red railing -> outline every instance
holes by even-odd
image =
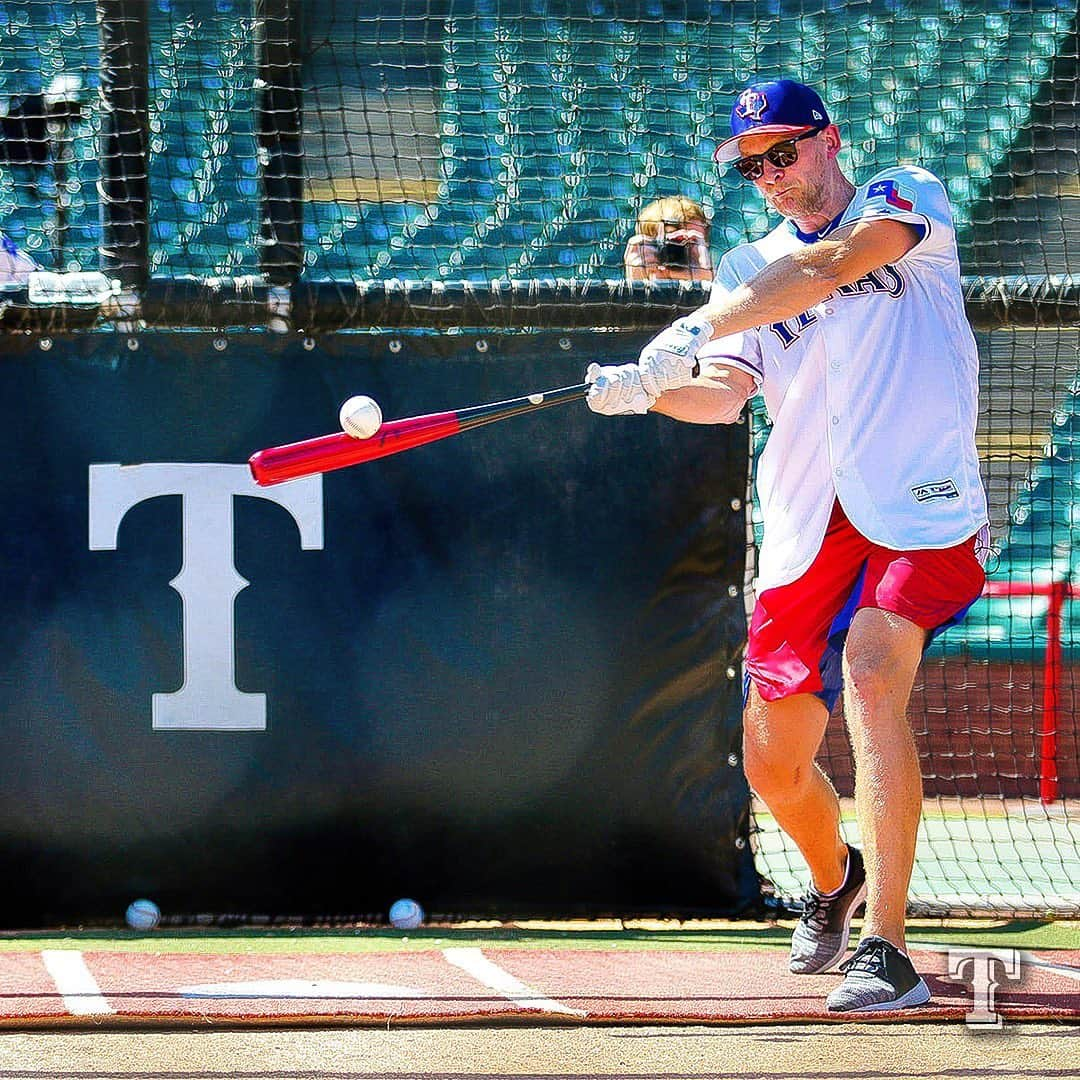
[[[1014,580],[989,580],[982,594],[987,597],[1034,596],[1048,596],[1042,729],[1040,735],[1040,800],[1045,805],[1056,801],[1058,794],[1058,738],[1061,683],[1063,671],[1062,616],[1065,601],[1080,598],[1080,586],[1061,580],[1042,583]]]

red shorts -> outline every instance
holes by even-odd
[[[930,632],[927,640],[959,621],[980,594],[986,577],[976,553],[976,537],[946,549],[899,551],[880,546],[864,538],[850,523],[837,500],[820,551],[807,571],[793,583],[763,591],[757,598],[750,625],[746,658],[747,690],[751,679],[764,699],[771,701],[806,692],[816,694],[831,711],[842,689],[841,659],[844,641],[855,612],[862,608],[876,608],[895,613]]]

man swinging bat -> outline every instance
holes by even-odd
[[[747,642],[744,756],[747,779],[806,858],[813,879],[791,944],[791,971],[823,973],[845,957],[852,914],[865,897],[866,916],[857,950],[841,967],[847,975],[826,999],[830,1011],[902,1009],[929,1001],[929,991],[905,952],[905,907],[922,801],[921,769],[905,711],[918,665],[929,639],[962,616],[984,586],[987,509],[974,440],[978,392],[976,347],[964,310],[953,221],[945,189],[937,178],[920,167],[889,167],[857,187],[837,164],[842,139],[817,92],[802,84],[781,80],[752,85],[738,96],[731,115],[731,135],[717,150],[784,220],[764,237],[732,249],[721,259],[709,304],[655,336],[634,364],[588,368],[588,406],[603,415],[654,412],[692,423],[731,423],[751,395],[761,391],[774,426],[759,463],[757,482],[764,523],[756,598]],[[842,689],[856,767],[856,804],[863,850],[843,843],[837,794],[814,760],[834,704]]]

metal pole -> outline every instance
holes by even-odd
[[[254,0],[255,33],[258,59],[259,97],[257,135],[262,165],[261,265],[270,286],[288,286],[296,282],[303,268],[303,181],[301,47],[302,24],[300,0]]]
[[[102,126],[100,144],[101,171],[102,271],[133,292],[143,292],[149,277],[148,241],[149,229],[149,176],[148,157],[149,135],[148,85],[149,59],[149,4],[142,0],[98,0],[97,10],[101,49]]]
[[[1042,730],[1040,734],[1040,800],[1045,805],[1052,803],[1058,798],[1058,778],[1057,745],[1059,697],[1063,665],[1062,642],[1062,608],[1071,588],[1067,582],[1057,580],[1050,591],[1046,625],[1047,636],[1044,683]]]

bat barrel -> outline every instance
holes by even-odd
[[[400,419],[383,423],[371,438],[362,440],[341,432],[258,451],[249,458],[249,467],[257,484],[266,486],[317,473],[327,472],[387,456],[456,434],[461,428],[456,414],[451,412]]]
[[[342,459],[357,441],[343,432],[295,443],[260,450],[251,455],[248,463],[254,479],[261,486],[272,485],[335,467],[332,463],[341,460],[343,465],[348,463]]]

